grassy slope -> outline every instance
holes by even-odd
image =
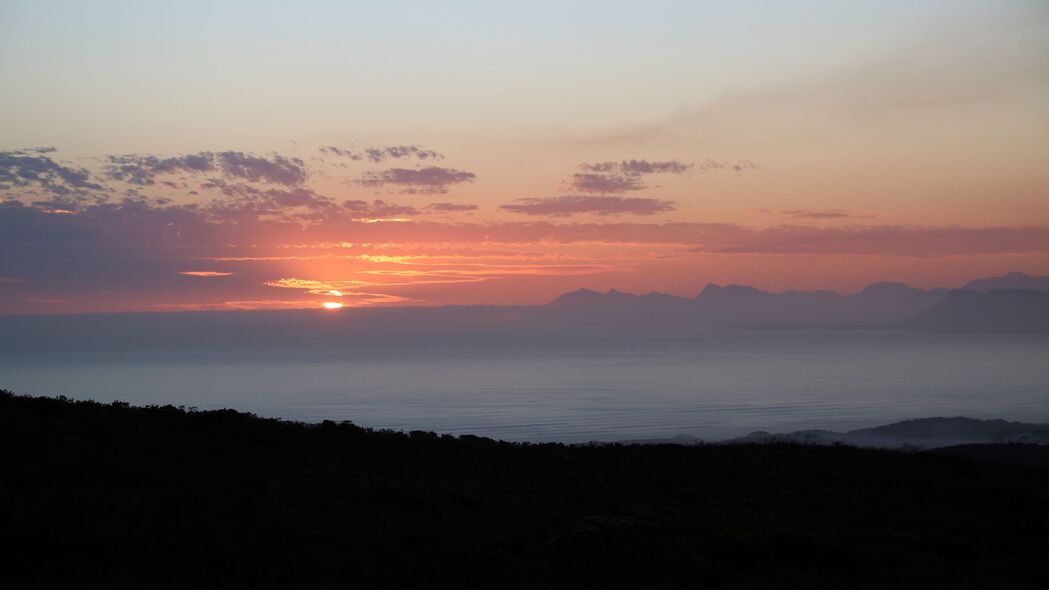
[[[1038,587],[1045,576],[1040,562],[1049,543],[1049,469],[1002,464],[951,455],[783,445],[697,447],[516,445],[475,438],[367,431],[347,424],[310,426],[261,419],[231,411],[188,413],[171,407],[143,409],[0,394],[0,533],[11,541],[0,570],[0,587],[333,587],[417,585],[417,581],[514,586],[616,586],[847,587]],[[1040,450],[1017,449],[1036,458]]]

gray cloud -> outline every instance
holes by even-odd
[[[225,219],[264,216],[278,216],[303,220],[318,219],[335,210],[337,206],[333,200],[304,187],[282,188],[263,188],[242,184],[229,184],[222,181],[211,180],[206,182],[206,187],[220,190],[226,198],[214,200],[203,208],[210,214]]]
[[[124,199],[119,202],[89,205],[75,214],[57,214],[43,208],[14,201],[0,201],[0,276],[31,280],[37,275],[31,252],[60,254],[63,246],[91,250],[100,257],[113,248],[131,247],[130,255],[172,248],[165,256],[196,251],[213,255],[250,246],[266,247],[292,243],[358,241],[421,243],[455,243],[494,242],[527,243],[548,241],[566,243],[591,241],[666,244],[679,244],[701,252],[845,255],[924,256],[1049,252],[1049,226],[1006,226],[982,227],[874,225],[824,226],[780,225],[758,229],[734,224],[681,222],[653,223],[616,222],[594,223],[552,223],[541,221],[481,223],[443,223],[424,221],[391,225],[352,222],[362,212],[392,213],[399,206],[379,201],[342,204],[325,216],[308,223],[293,218],[245,219],[232,225],[205,206],[164,204],[144,199]],[[561,201],[573,213],[592,208],[573,206],[574,201]],[[601,197],[574,197],[582,200]]]
[[[48,147],[0,152],[0,181],[9,187],[41,189],[54,196],[69,196],[77,192],[105,190],[103,186],[93,181],[90,173],[86,168],[67,165],[57,162],[51,157],[43,154],[54,152],[55,148]]]
[[[878,216],[878,212],[858,213],[842,209],[824,209],[818,210],[804,209],[780,210],[780,215],[793,219],[864,219],[873,218]],[[770,212],[768,209],[761,212]]]
[[[239,152],[228,151],[216,153],[216,158],[221,167],[228,176],[245,179],[254,182],[263,181],[286,185],[300,185],[306,180],[306,172],[302,160],[295,158],[289,158],[275,154],[269,159]]]
[[[380,163],[389,159],[414,158],[420,160],[431,160],[444,159],[443,155],[435,151],[426,149],[416,145],[404,145],[398,146],[372,147],[357,151],[330,146],[320,148],[320,152],[348,158],[355,161],[368,160],[375,163]]]
[[[563,196],[547,198],[524,198],[515,200],[514,204],[502,205],[501,209],[517,213],[540,216],[567,217],[576,214],[594,214],[602,216],[610,216],[626,214],[633,215],[652,215],[657,213],[674,211],[674,201],[651,198],[628,198],[616,196]]]
[[[363,200],[347,200],[343,202],[343,208],[354,215],[377,218],[419,215],[418,210],[411,206],[388,203],[382,200],[376,200],[370,202]]]
[[[629,175],[640,175],[660,173],[669,173],[680,174],[689,170],[693,165],[689,164],[684,164],[676,160],[664,161],[631,160],[615,162],[585,163],[579,167],[585,170],[596,172],[618,172]]]
[[[161,158],[157,156],[132,154],[108,156],[104,171],[108,178],[137,185],[154,185],[157,176],[189,173],[194,174],[220,172],[227,178],[292,186],[300,185],[305,182],[307,175],[304,163],[301,159],[274,154],[267,157],[236,151],[204,152],[167,158]]]
[[[682,174],[691,168],[693,164],[685,164],[675,160],[663,161],[631,160],[586,163],[579,165],[583,172],[574,173],[568,184],[577,191],[589,193],[610,193],[641,190],[648,187],[643,181],[644,176],[652,174]]]
[[[108,178],[137,185],[154,185],[156,175],[175,174],[187,172],[196,173],[210,172],[215,170],[213,154],[205,152],[196,154],[167,158],[162,158],[152,155],[138,155],[132,154],[106,156],[107,164],[105,168],[105,173]]]
[[[477,176],[473,173],[456,169],[432,166],[419,169],[397,168],[388,169],[380,172],[369,172],[363,175],[358,182],[363,186],[380,188],[390,184],[405,187],[401,192],[411,194],[419,193],[426,194],[439,194],[448,192],[448,186],[465,182],[472,182]]]
[[[479,206],[472,204],[461,204],[445,202],[437,202],[429,204],[428,209],[440,212],[457,212],[474,211],[479,209]]]
[[[641,190],[647,187],[639,176],[630,176],[618,174],[592,173],[575,173],[572,177],[570,184],[577,191],[589,193],[610,193]]]
[[[760,166],[749,160],[720,161],[707,158],[694,165],[695,169],[701,172],[713,172],[726,170],[730,170],[739,173],[760,169]]]

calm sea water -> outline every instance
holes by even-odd
[[[712,440],[742,435],[758,429],[777,432],[810,428],[848,430],[917,417],[954,416],[1049,422],[1049,336],[1008,334],[937,334],[885,331],[806,331],[740,330],[706,333],[686,343],[594,345],[413,347],[393,349],[301,350],[199,355],[190,351],[134,355],[81,354],[60,356],[10,355],[0,359],[0,386],[21,393],[147,404],[169,404],[211,409],[228,407],[265,416],[308,421],[347,420],[370,427],[474,434],[510,440],[602,441],[689,436]]]

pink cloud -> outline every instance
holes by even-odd
[[[455,169],[432,166],[419,169],[403,168],[393,168],[379,172],[370,172],[363,175],[359,181],[362,186],[379,188],[389,185],[404,187],[403,192],[412,193],[435,194],[446,193],[450,185],[473,181],[477,177],[474,173]]]
[[[594,214],[602,216],[628,215],[650,215],[674,210],[674,201],[651,198],[629,198],[614,196],[564,196],[545,198],[518,198],[514,203],[501,206],[503,210],[535,216],[567,217],[576,214]]]

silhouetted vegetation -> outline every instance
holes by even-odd
[[[712,446],[522,445],[473,437],[375,431],[344,423],[309,425],[264,419],[232,411],[195,412],[172,407],[140,408],[56,399],[20,397],[0,391],[0,527],[6,543],[0,587],[127,587],[330,588],[390,586],[637,587],[1010,588],[1043,587],[1045,550],[1049,545],[1049,472],[1045,447],[1001,446],[988,453],[979,445],[934,453],[863,450],[844,446],[752,445]],[[1007,465],[1012,450],[1025,459]]]

